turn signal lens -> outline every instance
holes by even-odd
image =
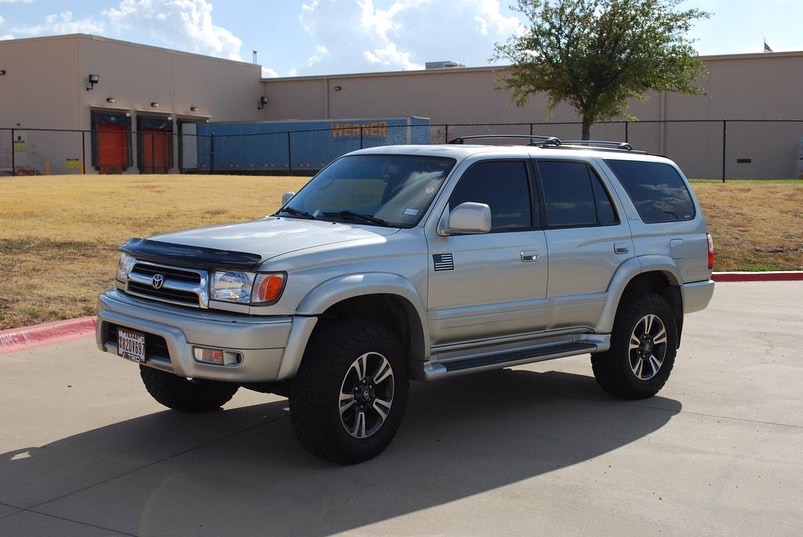
[[[256,292],[251,303],[275,303],[281,296],[285,283],[286,278],[285,274],[279,274],[273,273],[271,274],[259,274],[255,282],[254,288]]]

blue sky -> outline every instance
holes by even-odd
[[[507,7],[516,0],[97,0],[63,1],[47,0],[0,0],[0,40],[72,33],[85,33],[248,62],[252,62],[254,49],[265,76],[317,75],[421,69],[426,61],[453,60],[471,67],[489,65],[494,43],[503,42],[520,30],[522,17]],[[762,52],[764,38],[775,52],[803,49],[803,0],[685,0],[681,8],[699,8],[713,13],[710,19],[697,22],[692,33],[698,53],[705,55]]]

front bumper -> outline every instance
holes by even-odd
[[[308,339],[317,320],[313,317],[288,316],[272,317],[251,316],[206,310],[198,310],[162,304],[131,297],[113,288],[99,296],[98,303],[96,342],[101,350],[117,354],[116,327],[126,328],[146,334],[146,365],[185,377],[245,383],[285,380],[295,375]],[[201,363],[195,360],[192,348],[196,346],[232,352],[242,357],[237,364],[219,365]]]

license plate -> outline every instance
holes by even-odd
[[[146,362],[145,349],[145,334],[121,328],[118,328],[118,355],[122,357],[140,363]]]

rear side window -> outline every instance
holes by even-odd
[[[609,196],[596,174],[585,163],[564,161],[537,161],[543,189],[547,224],[551,227],[595,226],[617,224],[618,220]]]
[[[608,165],[618,177],[638,211],[641,218],[645,223],[656,223],[689,220],[695,218],[695,208],[690,194],[683,179],[674,167],[666,163],[623,160],[605,160]]]

